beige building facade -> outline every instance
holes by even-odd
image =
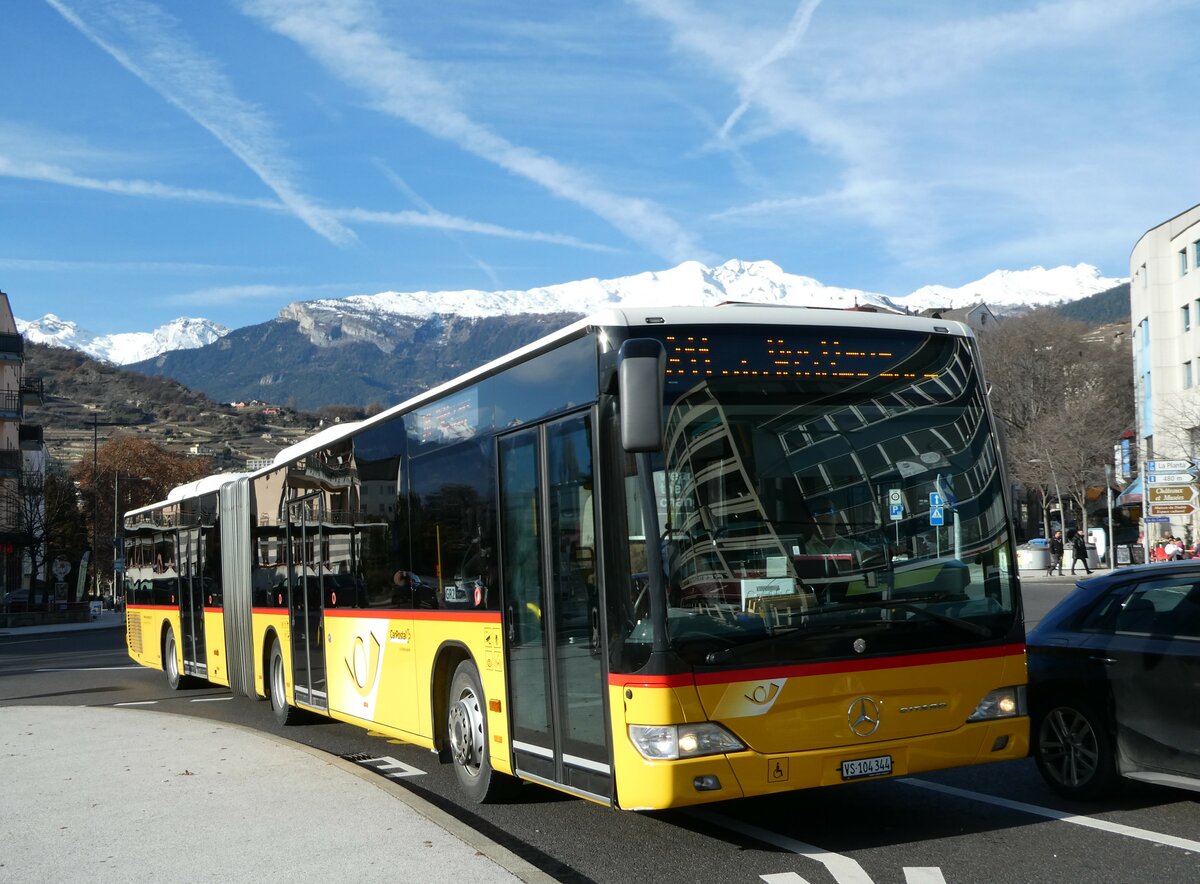
[[[1194,541],[1200,537],[1195,481],[1187,482],[1187,463],[1200,463],[1200,204],[1147,231],[1134,246],[1130,259],[1130,295],[1138,448],[1143,494],[1143,519],[1147,542],[1152,542],[1168,533]]]

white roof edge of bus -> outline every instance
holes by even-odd
[[[271,468],[295,459],[311,450],[322,447],[338,440],[344,436],[349,435],[359,427],[362,422],[348,422],[331,425],[300,441],[279,451],[273,459]]]
[[[166,498],[124,513],[126,517],[140,514],[158,509],[166,504],[207,493],[217,490],[225,485],[251,475],[245,471],[213,474],[194,481],[174,486],[168,493]]]
[[[635,307],[605,308],[487,363],[360,421],[334,425],[279,451],[270,465],[253,472],[211,476],[198,481],[216,480],[212,490],[238,478],[253,478],[272,472],[281,465],[311,451],[404,413],[425,402],[433,401],[453,388],[459,387],[553,344],[591,326],[641,328],[656,328],[666,324],[779,324],[785,314],[790,323],[798,325],[828,325],[835,322],[851,327],[879,329],[914,329],[932,333],[939,331],[973,339],[974,332],[961,322],[897,313],[818,308],[800,306],[729,303],[724,305],[639,308]],[[196,483],[172,489],[168,502],[188,495],[175,493]],[[132,515],[163,506],[160,502],[126,513]]]

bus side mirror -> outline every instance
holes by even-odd
[[[627,340],[621,345],[618,355],[618,380],[621,439],[624,450],[631,453],[659,451],[662,447],[663,431],[663,408],[666,356],[662,344],[655,339],[637,338]]]

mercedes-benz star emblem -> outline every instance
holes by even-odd
[[[880,713],[879,708],[875,701],[867,697],[860,697],[852,702],[848,710],[847,718],[851,731],[858,736],[865,737],[874,734],[880,725]]]

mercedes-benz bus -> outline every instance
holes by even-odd
[[[125,516],[127,633],[132,659],[165,672],[172,687],[192,677],[270,701],[281,724],[300,711],[325,715],[430,749],[454,766],[461,786],[477,801],[495,800],[520,779],[624,809],[668,808],[1024,757],[1029,750],[1023,620],[1006,481],[975,340],[961,323],[876,312],[728,305],[717,307],[612,310],[581,321],[361,422],[324,430],[254,473],[210,477]]]

